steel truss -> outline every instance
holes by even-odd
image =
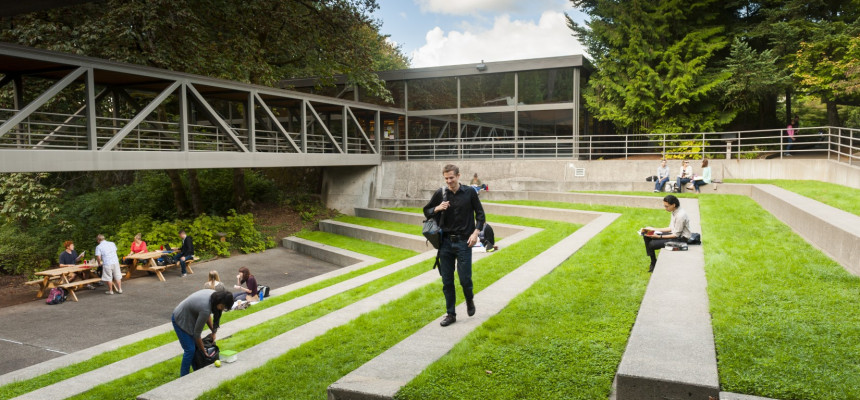
[[[379,146],[381,114],[395,119],[404,116],[404,110],[151,68],[0,43],[0,172],[257,167],[366,165],[378,165],[381,161]]]

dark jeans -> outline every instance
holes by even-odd
[[[456,292],[454,284],[455,259],[456,261],[456,268],[463,291],[465,299],[470,300],[473,298],[472,268],[472,249],[468,246],[466,241],[469,236],[463,235],[461,240],[453,242],[444,234],[439,252],[440,261],[439,272],[442,277],[443,287],[443,292],[445,297],[447,314],[456,316],[455,308],[456,302]]]
[[[176,257],[180,265],[182,274],[186,274],[187,269],[186,265],[186,261],[184,261],[180,258],[185,257],[187,261],[188,260],[193,259],[193,254],[191,255],[185,255],[183,254]]]
[[[180,376],[184,376],[190,373],[190,371],[196,349],[196,345],[192,336],[185,332],[176,324],[173,315],[172,318],[173,327],[184,352],[180,370]]]
[[[664,178],[659,180],[655,183],[655,190],[660,191],[662,191],[665,184],[668,182],[669,178],[667,177]]]
[[[700,192],[700,189],[698,189],[702,186],[707,185],[707,183],[703,180],[694,180],[693,182],[695,189],[696,193]]]
[[[238,292],[233,294],[234,300],[235,301],[240,300],[245,301],[247,298],[247,293],[243,291]]]
[[[787,145],[785,151],[786,153],[790,151],[792,147],[795,140],[793,138],[789,137],[787,139]]]
[[[681,192],[683,192],[684,186],[684,185],[688,184],[691,180],[690,178],[682,178],[678,177],[677,182],[679,194]]]
[[[656,250],[662,249],[666,245],[664,244],[668,242],[673,239],[659,239],[651,238],[643,235],[643,237],[645,244],[647,255],[653,260],[651,261],[656,261]]]

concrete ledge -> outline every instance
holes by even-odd
[[[139,400],[182,399],[193,399],[223,383],[261,366],[270,360],[298,347],[338,326],[348,323],[362,314],[375,310],[383,305],[400,298],[411,292],[439,279],[439,273],[435,270],[430,270],[425,273],[363,299],[275,337],[239,353],[237,363],[223,364],[221,368],[210,366],[175,380],[138,396]],[[505,243],[515,243],[541,230],[533,228],[526,228],[521,233],[505,239]],[[475,261],[498,253],[476,252],[473,257]],[[435,257],[435,250],[421,254],[430,258]]]
[[[582,191],[653,191],[655,183],[651,182],[645,181],[643,176],[642,180],[636,181],[539,181],[535,180],[521,181],[511,181],[511,189],[515,191],[536,191],[559,192]]]
[[[776,400],[769,398],[756,396],[739,394],[735,393],[727,392],[721,392],[719,399],[722,400]]]
[[[445,328],[440,327],[437,321],[433,321],[412,335],[332,384],[328,389],[328,400],[392,399],[399,390],[428,366],[446,354],[460,341],[484,322],[501,311],[514,298],[566,260],[589,240],[617,218],[618,214],[605,214],[519,267],[475,295],[478,311],[474,317],[462,319],[457,323]],[[458,306],[458,314],[466,315],[465,304]]]
[[[806,240],[816,246],[842,265],[850,273],[860,276],[860,216],[838,209],[788,190],[773,185],[760,184],[752,186],[752,198],[759,203],[762,207],[791,228]]]
[[[660,251],[655,270],[648,285],[616,376],[616,399],[621,400],[706,399],[719,397],[719,383],[716,354],[706,289],[707,283],[704,270],[704,254],[702,246],[690,246],[688,251]],[[701,232],[697,200],[680,199],[691,220],[691,229],[695,232]]]
[[[422,214],[381,209],[361,208],[354,208],[356,216],[361,217],[393,222],[415,225],[418,230],[421,227],[425,218]],[[504,224],[489,221],[497,238],[502,238],[507,237],[522,231],[523,227],[514,225]]]
[[[324,220],[319,222],[319,226],[321,231],[359,239],[401,248],[419,252],[423,252],[434,249],[423,236],[418,236],[422,233],[420,226],[416,226],[416,234],[412,235],[391,231],[369,227],[330,220]]]
[[[531,192],[509,191],[491,191],[481,195],[483,200],[521,200],[544,201],[560,202],[614,206],[645,208],[660,208],[660,203],[654,201],[653,197],[582,193],[554,192]]]
[[[549,212],[553,215],[553,220],[579,224],[585,224],[605,213],[577,210],[568,210],[540,207],[515,205],[488,203],[482,203],[486,213],[527,218],[546,219]],[[392,208],[401,207],[415,207],[422,208],[427,202],[427,200],[415,199],[395,199],[382,198],[375,200],[378,207]],[[659,202],[655,202],[653,198],[645,197],[649,202],[649,208],[655,208],[654,204],[659,204]],[[623,197],[637,197],[635,196],[620,196]]]
[[[377,258],[316,242],[300,238],[293,236],[282,239],[282,243],[284,247],[305,255],[343,267],[363,262],[370,262],[375,263],[383,260]]]

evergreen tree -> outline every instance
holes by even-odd
[[[658,2],[639,0],[621,2],[609,0],[572,0],[573,5],[592,17],[583,27],[568,18],[568,23],[578,37],[587,47],[597,71],[590,78],[589,87],[584,92],[586,104],[598,119],[612,122],[622,128],[632,128],[633,132],[680,131],[704,131],[717,129],[731,120],[733,112],[720,106],[718,88],[729,75],[719,68],[720,54],[729,44],[724,25],[731,14],[718,0],[675,0]]]

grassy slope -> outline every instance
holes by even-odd
[[[350,238],[326,234],[319,232],[300,232],[297,236],[364,254],[376,256],[384,261],[347,274],[332,278],[286,294],[270,298],[264,302],[246,310],[227,313],[222,316],[222,324],[248,314],[262,310],[306,294],[382,267],[412,256],[414,252],[389,246],[379,245]],[[96,356],[89,360],[64,367],[43,375],[30,379],[5,385],[0,388],[0,400],[13,398],[23,394],[105,366],[115,362],[152,349],[176,340],[175,334],[171,331]]]
[[[399,399],[445,398],[449,393],[457,393],[459,398],[515,399],[535,398],[596,399],[608,397],[614,376],[647,284],[647,260],[639,237],[630,233],[640,226],[664,223],[668,215],[659,210],[577,205],[562,203],[518,201],[503,203],[623,213],[620,218],[549,275],[512,301],[510,305],[455,346],[451,352],[427,369],[398,394]],[[607,253],[606,248],[616,249]]]
[[[852,213],[856,215],[860,215],[860,190],[836,184],[826,182],[807,180],[727,180],[727,182],[740,183],[762,183],[775,185],[829,205],[836,208]]]
[[[721,195],[700,198],[708,287],[721,383],[724,390],[782,399],[860,399],[860,315],[857,311],[857,302],[860,297],[860,278],[850,274],[760,207],[751,199],[741,196]]]
[[[441,282],[437,282],[419,289],[378,309],[360,316],[348,324],[335,328],[306,344],[271,361],[264,366],[222,384],[218,388],[203,395],[204,399],[274,398],[283,397],[286,389],[291,399],[316,399],[325,398],[328,385],[405,338],[421,327],[438,319],[444,311],[441,289]],[[491,220],[515,224],[542,227],[544,231],[520,242],[504,248],[492,256],[474,263],[474,290],[478,292],[499,278],[574,231],[578,227],[572,224],[516,218],[491,216]]]

